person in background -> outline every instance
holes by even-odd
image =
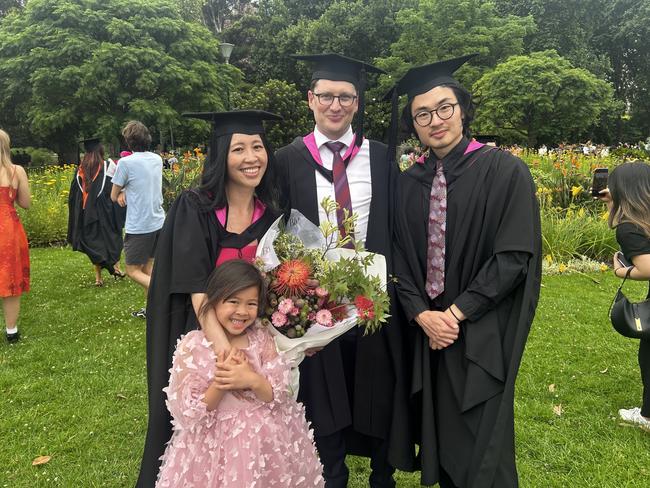
[[[305,419],[304,407],[295,401],[290,390],[290,364],[277,353],[272,335],[256,320],[265,308],[266,286],[260,271],[250,262],[238,259],[225,262],[215,269],[208,280],[205,301],[199,311],[199,318],[209,311],[216,316],[232,347],[229,354],[216,355],[202,330],[190,331],[179,340],[173,360],[167,393],[169,411],[174,419],[174,432],[163,457],[157,487],[173,488],[200,487],[241,488],[245,487],[312,488],[323,487],[322,467],[317,456],[311,431]]]
[[[233,259],[254,260],[258,242],[281,213],[277,209],[277,191],[273,154],[264,136],[263,120],[280,120],[279,116],[261,111],[248,110],[220,113],[208,112],[184,114],[185,116],[210,121],[212,125],[210,147],[198,188],[182,192],[170,208],[161,233],[148,298],[147,330],[148,426],[144,452],[137,484],[138,488],[149,488],[154,485],[160,464],[160,458],[171,435],[171,419],[167,410],[163,390],[169,379],[172,355],[177,339],[189,331],[200,328],[212,345],[215,356],[230,351],[231,345],[213,310],[209,309],[202,316],[199,311],[206,299],[206,287],[209,275],[216,266]]]
[[[159,232],[164,222],[165,216],[162,206],[162,159],[156,154],[149,151],[152,139],[147,127],[139,121],[129,121],[123,129],[122,135],[133,154],[120,159],[112,179],[111,199],[127,209],[126,214],[124,247],[127,275],[147,291],[153,266],[153,259]],[[131,313],[135,317],[146,318],[146,311],[144,307]]]
[[[15,208],[16,204],[25,209],[30,207],[31,199],[28,179],[25,170],[20,166],[12,164],[10,148],[10,137],[4,130],[0,129],[0,295],[2,299],[7,341],[11,343],[19,340],[18,320],[21,295],[29,291],[30,287],[30,265],[28,243],[26,235]]]
[[[601,199],[607,203],[609,210],[609,226],[615,229],[617,241],[620,247],[623,260],[616,254],[613,259],[614,275],[624,279],[629,270],[629,280],[650,281],[650,164],[640,161],[622,164],[614,169],[608,177],[608,189],[601,191]],[[637,425],[650,433],[650,340],[641,339],[639,344],[638,359],[643,389],[641,406],[618,410],[620,418],[625,421]],[[650,299],[650,285],[646,299]],[[622,262],[632,263],[626,267]]]
[[[85,152],[71,183],[68,201],[69,212],[67,240],[74,250],[85,253],[94,265],[95,277],[95,286],[100,287],[104,285],[101,273],[104,267],[109,273],[117,278],[122,278],[126,275],[119,269],[119,261],[123,246],[122,231],[126,209],[111,201],[110,195],[112,188],[111,176],[115,171],[115,162],[104,160],[104,148],[98,138],[82,140]]]

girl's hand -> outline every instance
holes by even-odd
[[[217,362],[217,369],[214,380],[217,388],[224,390],[232,390],[255,389],[259,384],[260,377],[252,368],[249,363],[247,358],[243,352],[233,347],[228,356],[224,358],[223,352]]]

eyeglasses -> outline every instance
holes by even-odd
[[[338,99],[339,103],[341,107],[347,107],[351,106],[358,97],[354,95],[344,94],[336,96],[329,93],[322,93],[318,94],[313,92],[313,96],[317,97],[320,104],[328,106],[332,105],[335,99]]]
[[[446,103],[441,105],[435,109],[428,111],[424,110],[416,113],[413,119],[418,126],[424,127],[428,126],[432,122],[434,112],[440,120],[446,120],[450,119],[453,115],[455,110],[455,106],[459,105],[459,103]]]

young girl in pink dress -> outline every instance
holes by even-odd
[[[306,421],[303,406],[294,400],[288,387],[290,367],[276,351],[272,336],[256,320],[264,306],[265,283],[258,270],[250,263],[240,260],[232,260],[219,265],[212,274],[207,285],[207,299],[200,311],[201,315],[213,309],[233,348],[227,356],[215,357],[211,344],[200,330],[191,331],[179,340],[173,359],[169,385],[166,389],[168,408],[173,419],[173,434],[163,456],[156,487],[218,487],[222,488],[323,487],[322,468],[315,450],[312,433]]]

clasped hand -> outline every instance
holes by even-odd
[[[432,311],[424,311],[418,315],[415,319],[418,324],[423,330],[429,339],[429,345],[431,349],[438,350],[449,346],[457,340],[459,333],[459,328],[458,323],[448,312]]]
[[[259,376],[252,368],[244,352],[234,347],[233,346],[228,354],[222,353],[218,354],[216,363],[217,369],[215,374],[214,383],[216,387],[221,390],[236,390],[253,389]]]

